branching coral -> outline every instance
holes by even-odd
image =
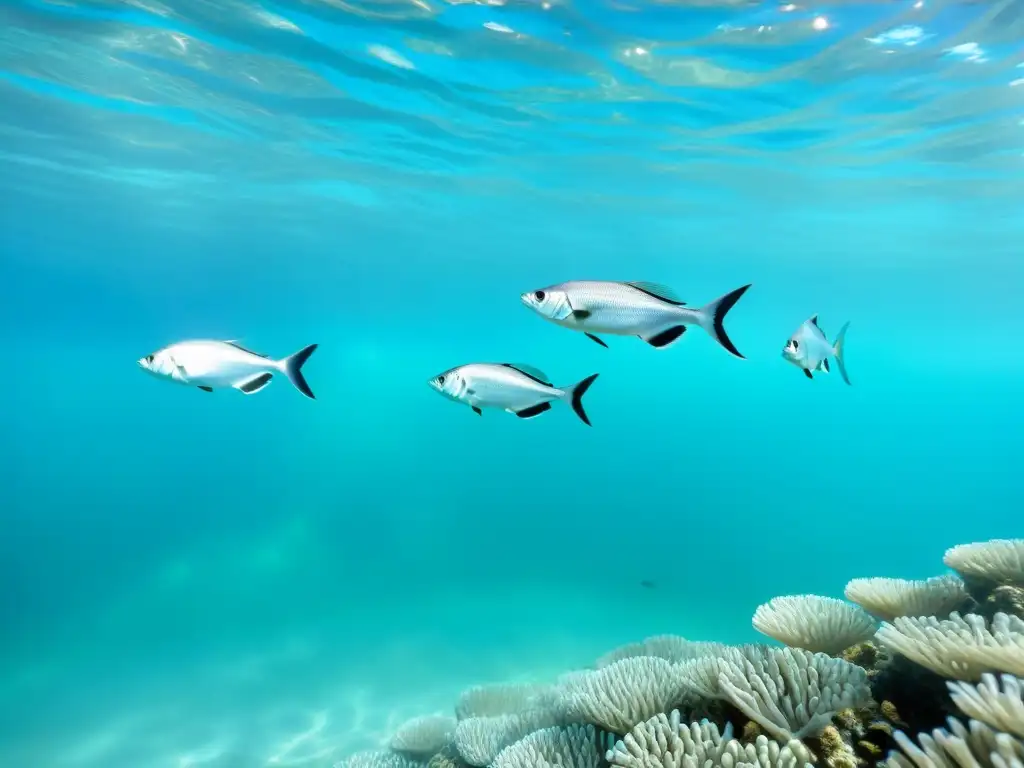
[[[728,646],[719,642],[691,641],[676,635],[658,635],[647,638],[639,643],[633,643],[614,649],[597,660],[596,667],[600,669],[627,658],[650,656],[664,659],[671,662],[683,662],[688,660],[721,654]]]
[[[795,768],[809,765],[810,753],[798,740],[782,746],[762,735],[758,736],[754,743],[745,745],[732,737],[732,725],[727,723],[721,733],[715,724],[708,722],[683,724],[678,710],[674,710],[668,715],[662,713],[636,726],[607,752],[606,758],[610,765],[619,768],[695,768],[699,766],[730,768]]]
[[[902,732],[896,732],[894,736],[901,752],[892,752],[885,764],[890,768],[1021,768],[1024,764],[1024,739],[1019,738],[1024,731],[1024,706],[1021,701],[1021,680],[1003,675],[1001,689],[993,676],[987,675],[979,686],[975,687],[962,683],[949,683],[954,701],[964,714],[978,719],[971,719],[967,725],[956,718],[947,718],[948,729],[935,729],[929,734],[921,734],[918,738],[919,746]]]
[[[996,729],[1024,738],[1024,681],[1010,675],[1001,675],[999,680],[993,675],[985,673],[982,677],[981,685],[973,686],[963,682],[947,682],[952,700],[959,710],[969,717],[982,722]]]
[[[719,681],[723,695],[741,711],[782,742],[816,735],[830,722],[833,715],[842,709],[860,706],[871,699],[866,672],[860,667],[824,654],[789,648],[765,648],[762,654],[747,654],[741,664],[729,664],[722,670]]]
[[[536,731],[501,751],[493,762],[491,768],[599,768],[602,758],[602,751],[596,729],[592,726],[571,725],[564,727],[552,727]]]
[[[994,584],[1013,584],[1024,585],[1024,539],[994,539],[989,541],[958,545],[947,550],[944,557],[945,564],[965,577],[990,582]]]
[[[430,715],[415,718],[404,723],[389,740],[391,749],[411,755],[428,758],[442,749],[453,738],[457,723],[454,718],[440,715]]]
[[[922,580],[909,580],[893,578],[861,578],[850,580],[845,589],[845,597],[880,619],[890,621],[901,616],[932,616],[944,618],[963,605],[968,596],[962,579],[954,575],[944,575]]]
[[[502,750],[518,741],[532,732],[560,724],[561,717],[555,710],[526,710],[519,714],[510,714],[485,717],[471,717],[459,721],[455,733],[454,742],[459,754],[466,763],[479,768],[490,765]]]
[[[817,652],[836,654],[849,647],[871,638],[876,630],[876,624],[872,617],[860,607],[834,598],[811,595],[779,596],[757,608],[752,621],[754,629],[789,646]]]
[[[719,681],[722,671],[730,665],[741,663],[743,658],[739,649],[733,649],[730,653],[719,656],[709,656],[685,662],[679,665],[679,672],[685,686],[686,691],[702,698],[709,699],[719,699],[723,697]]]
[[[1024,620],[998,612],[989,627],[983,617],[973,614],[962,617],[954,612],[948,620],[939,620],[933,617],[903,617],[882,625],[875,636],[877,641],[917,663],[941,675],[952,678],[973,681],[978,680],[984,672],[1005,672],[1024,677]]]
[[[423,768],[424,764],[398,752],[379,750],[366,750],[354,754],[345,759],[334,764],[334,768]]]
[[[686,691],[685,682],[678,665],[657,657],[634,657],[621,660],[601,669],[584,674],[571,676],[563,684],[562,707],[570,720],[590,723],[616,733],[624,733],[635,725],[658,713],[667,711],[680,702]]]

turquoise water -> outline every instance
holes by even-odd
[[[270,765],[328,766],[356,750],[374,747],[405,717],[448,708],[470,683],[547,677],[585,664],[616,645],[661,632],[732,642],[753,640],[752,611],[771,596],[804,593],[841,596],[847,579],[864,576],[926,577],[942,572],[942,552],[957,543],[1020,535],[1024,357],[1021,351],[1024,115],[1022,3],[682,3],[204,2],[200,0],[0,3],[0,326],[5,344],[0,501],[0,765],[22,768],[257,768]],[[746,361],[729,356],[698,328],[667,350],[608,336],[609,350],[542,320],[519,303],[519,293],[569,279],[652,280],[672,286],[693,306],[752,282],[726,323]],[[276,358],[318,342],[304,373],[318,398],[305,399],[282,379],[253,397],[172,386],[141,373],[134,361],[176,340],[233,339]],[[586,402],[592,429],[561,405],[531,421],[448,403],[426,386],[431,375],[478,359],[530,362],[564,385],[599,371]],[[830,337],[847,320],[848,388],[835,373],[810,381],[780,357],[787,337],[814,312]]]

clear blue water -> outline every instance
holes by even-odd
[[[1021,342],[1024,3],[946,2],[800,4],[590,2],[506,3],[142,0],[111,2],[9,0],[0,5],[0,325],[7,362],[0,412],[0,765],[21,768],[258,768],[269,765],[324,766],[378,742],[404,717],[447,708],[469,683],[542,677],[585,664],[613,646],[663,631],[728,642],[755,639],[749,620],[757,604],[781,593],[839,595],[850,577],[940,574],[946,546],[1020,533],[1024,363]],[[576,277],[668,283],[694,305],[753,282],[726,325],[746,360],[729,357],[698,329],[661,352],[630,338],[609,339],[610,350],[542,321],[518,302],[520,292]],[[170,386],[144,375],[134,361],[170,342],[191,337],[236,339],[276,358],[319,342],[306,370],[315,403],[280,381],[254,397]],[[528,422],[497,412],[479,418],[425,386],[431,375],[472,360],[528,361],[564,384],[601,372],[587,399],[589,430],[564,406]],[[848,319],[849,388],[834,374],[810,382],[779,356],[789,333],[815,311],[830,335]]]

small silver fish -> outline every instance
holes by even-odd
[[[723,322],[728,312],[749,288],[749,284],[737,289],[698,309],[687,307],[670,288],[656,283],[643,282],[571,281],[521,294],[521,301],[546,319],[561,326],[580,331],[603,347],[608,345],[596,334],[636,335],[655,348],[663,348],[678,340],[690,325],[700,326],[733,355],[743,358],[726,333]]]
[[[136,361],[143,370],[161,379],[189,386],[195,386],[207,392],[220,388],[234,388],[249,396],[260,391],[270,383],[274,374],[284,374],[300,392],[311,399],[316,399],[301,371],[303,365],[317,348],[317,344],[310,345],[290,356],[280,360],[274,360],[244,348],[232,341],[192,340],[173,344]]]
[[[567,388],[554,387],[544,372],[529,365],[513,363],[472,363],[453,368],[430,379],[428,383],[435,391],[452,400],[470,406],[475,413],[482,415],[482,408],[500,409],[524,418],[533,418],[550,409],[552,401],[563,401],[569,403],[579,418],[587,425],[591,424],[582,404],[582,398],[599,374],[594,374]]]
[[[828,357],[834,356],[840,373],[846,384],[850,385],[843,357],[845,335],[850,323],[844,324],[837,335],[834,345],[829,343],[823,331],[818,324],[818,315],[816,314],[799,326],[784,347],[782,355],[785,359],[803,370],[808,379],[813,379],[812,371],[830,372]]]

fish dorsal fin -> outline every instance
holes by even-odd
[[[224,343],[246,353],[265,359],[269,359],[268,355],[258,353],[243,346],[236,340],[224,340],[223,343]]]
[[[502,366],[515,370],[540,383],[548,386],[552,386],[550,379],[545,373],[536,367],[527,364],[515,363],[503,363]]]
[[[685,305],[672,288],[666,286],[661,284],[647,281],[630,281],[627,284],[647,294],[671,304],[681,306]]]
[[[818,314],[814,314],[809,320],[810,323],[816,327],[820,328],[819,324],[818,323]]]

